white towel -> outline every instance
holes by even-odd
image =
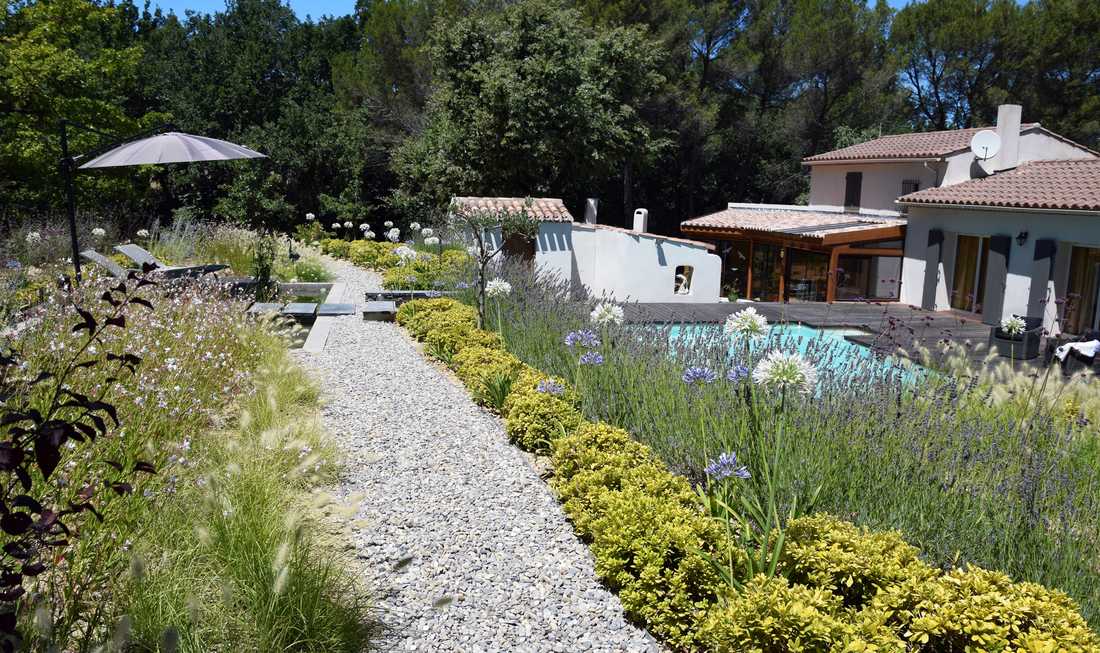
[[[1100,350],[1100,340],[1092,340],[1092,341],[1069,343],[1058,347],[1055,351],[1055,355],[1060,361],[1064,361],[1071,350],[1074,350],[1086,358],[1094,358]]]

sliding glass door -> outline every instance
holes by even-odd
[[[1071,255],[1070,272],[1067,290],[1065,312],[1065,330],[1070,333],[1080,334],[1087,330],[1096,328],[1098,295],[1100,288],[1100,248],[1073,246]]]
[[[988,237],[965,235],[959,235],[957,241],[953,279],[951,290],[950,305],[956,309],[981,314],[985,289],[985,279],[988,260],[990,241]]]

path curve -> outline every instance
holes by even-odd
[[[324,423],[345,455],[346,467],[336,494],[340,499],[362,495],[353,533],[357,556],[363,560],[363,574],[392,633],[384,647],[396,651],[660,651],[648,633],[626,622],[618,599],[597,582],[589,549],[575,537],[554,496],[520,451],[508,443],[500,420],[474,404],[456,379],[426,360],[399,326],[349,316],[336,319],[323,352],[298,354],[320,379],[325,393]],[[328,259],[329,268],[347,285],[343,302],[362,303],[365,290],[378,288],[378,276],[347,263]]]

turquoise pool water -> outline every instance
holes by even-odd
[[[892,356],[876,355],[870,348],[847,340],[845,336],[868,335],[867,331],[854,328],[817,328],[801,324],[776,324],[771,326],[767,337],[750,343],[750,351],[754,353],[762,348],[796,351],[814,363],[820,372],[830,372],[833,377],[839,379],[869,379],[885,376],[895,376],[905,381],[913,381],[920,377],[920,367]],[[743,340],[721,334],[722,325],[711,323],[690,323],[669,326],[670,341],[681,346],[690,347],[694,339],[730,338],[729,354],[732,360],[741,361],[745,355]]]

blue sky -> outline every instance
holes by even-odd
[[[308,15],[316,19],[324,15],[332,15],[337,16],[350,14],[354,9],[356,0],[290,0],[290,4],[298,16],[303,19]],[[166,11],[170,9],[182,16],[188,9],[210,14],[225,8],[225,0],[153,0],[153,4],[158,5]],[[889,4],[895,8],[903,6],[909,0],[888,0]]]

